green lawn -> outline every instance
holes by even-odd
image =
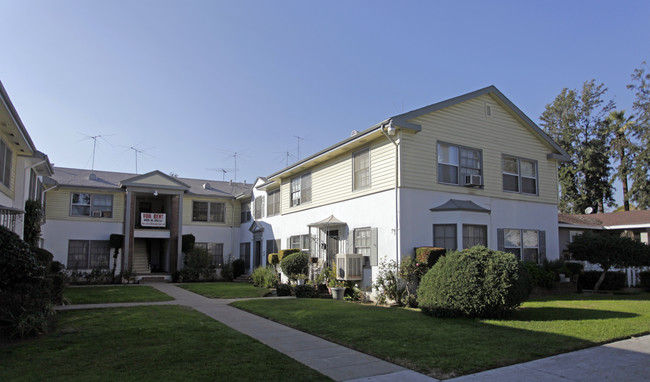
[[[58,313],[58,324],[55,332],[42,338],[18,343],[0,344],[0,381],[234,381],[328,381],[326,377],[288,357],[192,309],[179,306],[147,306],[143,307],[70,311]]]
[[[178,286],[190,291],[204,296],[210,298],[228,299],[235,298],[243,298],[262,297],[270,291],[268,289],[255,287],[251,284],[247,283],[223,282],[212,282],[210,283],[196,283],[180,284]]]
[[[439,378],[446,378],[531,360],[650,332],[650,293],[641,295],[624,296],[575,295],[557,299],[550,299],[527,302],[507,320],[440,319],[427,316],[416,310],[378,307],[323,299],[259,300],[239,301],[232,305],[299,329]]]
[[[85,304],[108,303],[139,302],[144,302],[167,301],[173,300],[173,298],[149,286],[119,285],[111,286],[67,287],[64,291],[64,297],[68,300],[70,304]]]

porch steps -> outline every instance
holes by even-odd
[[[241,275],[237,278],[233,279],[233,282],[246,283],[250,282],[250,274],[246,273],[246,274]]]
[[[134,244],[133,262],[132,271],[139,275],[144,274],[149,274],[151,271],[149,267],[147,255],[147,247],[145,241],[136,240]]]
[[[140,283],[148,283],[167,282],[171,282],[171,275],[165,274],[150,274],[148,275],[144,275],[137,277]]]

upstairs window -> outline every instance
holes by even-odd
[[[272,192],[268,193],[267,216],[271,216],[278,215],[280,212],[281,201],[280,194],[281,196],[280,190],[279,190]]]
[[[109,194],[71,193],[71,205],[70,216],[80,216],[101,217],[108,218],[112,217],[112,212],[113,196]]]
[[[461,146],[444,143],[438,143],[438,182],[441,183],[459,185],[465,185],[466,176],[471,175],[482,175],[482,156],[480,150]]]
[[[8,145],[4,141],[0,139],[0,182],[8,188],[10,188],[12,167],[12,152]]]
[[[261,196],[256,197],[254,201],[254,206],[255,210],[254,211],[254,215],[255,219],[260,219],[263,217],[264,209],[264,199],[265,199],[263,195],[259,195]]]
[[[354,190],[366,188],[370,187],[370,148],[365,149],[360,151],[353,154],[353,188]]]
[[[193,207],[192,220],[202,222],[212,222],[225,223],[225,204],[218,202],[213,202],[193,201]]]
[[[311,173],[308,173],[301,176],[296,177],[291,180],[291,206],[295,206],[309,202],[311,202],[311,192],[312,188],[311,179]]]
[[[510,156],[503,156],[503,190],[505,191],[536,195],[538,193],[537,186],[538,182],[537,167],[536,161],[528,160]]]
[[[240,218],[242,223],[250,221],[252,219],[251,212],[251,204],[252,203],[248,202],[246,203],[242,203],[241,208],[241,214]]]

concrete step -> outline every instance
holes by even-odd
[[[233,279],[233,282],[238,282],[242,283],[246,282],[250,282],[250,274],[243,274],[245,275],[241,275],[237,278]]]

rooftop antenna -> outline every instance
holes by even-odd
[[[84,134],[79,132],[79,134],[85,135],[86,137],[87,138],[81,140],[90,139],[94,140],[93,141],[93,146],[92,161],[91,170],[94,170],[94,166],[95,154],[97,143],[97,139],[101,138],[105,141],[110,145],[113,146],[109,141],[104,138],[104,137],[113,135],[115,134],[105,135],[98,135],[92,136]]]
[[[234,181],[237,181],[237,169],[238,171],[237,158],[240,157],[244,157],[246,156],[242,152],[232,151],[220,149],[219,151],[223,152],[229,156],[234,158]]]
[[[301,160],[300,159],[300,141],[305,139],[306,138],[302,137],[296,135],[293,137],[297,138],[297,161]],[[287,165],[288,167],[288,164]]]
[[[207,170],[215,171],[217,172],[221,172],[222,174],[222,181],[225,181],[225,175],[229,172],[233,171],[233,169],[227,168],[207,168]]]
[[[138,154],[143,154],[150,155],[145,152],[152,149],[153,148],[145,149],[141,149],[136,146],[138,146],[144,142],[141,142],[137,144],[132,146],[126,147],[127,146],[123,146],[127,148],[123,152],[130,150],[134,151],[135,161],[135,173],[138,174]]]

